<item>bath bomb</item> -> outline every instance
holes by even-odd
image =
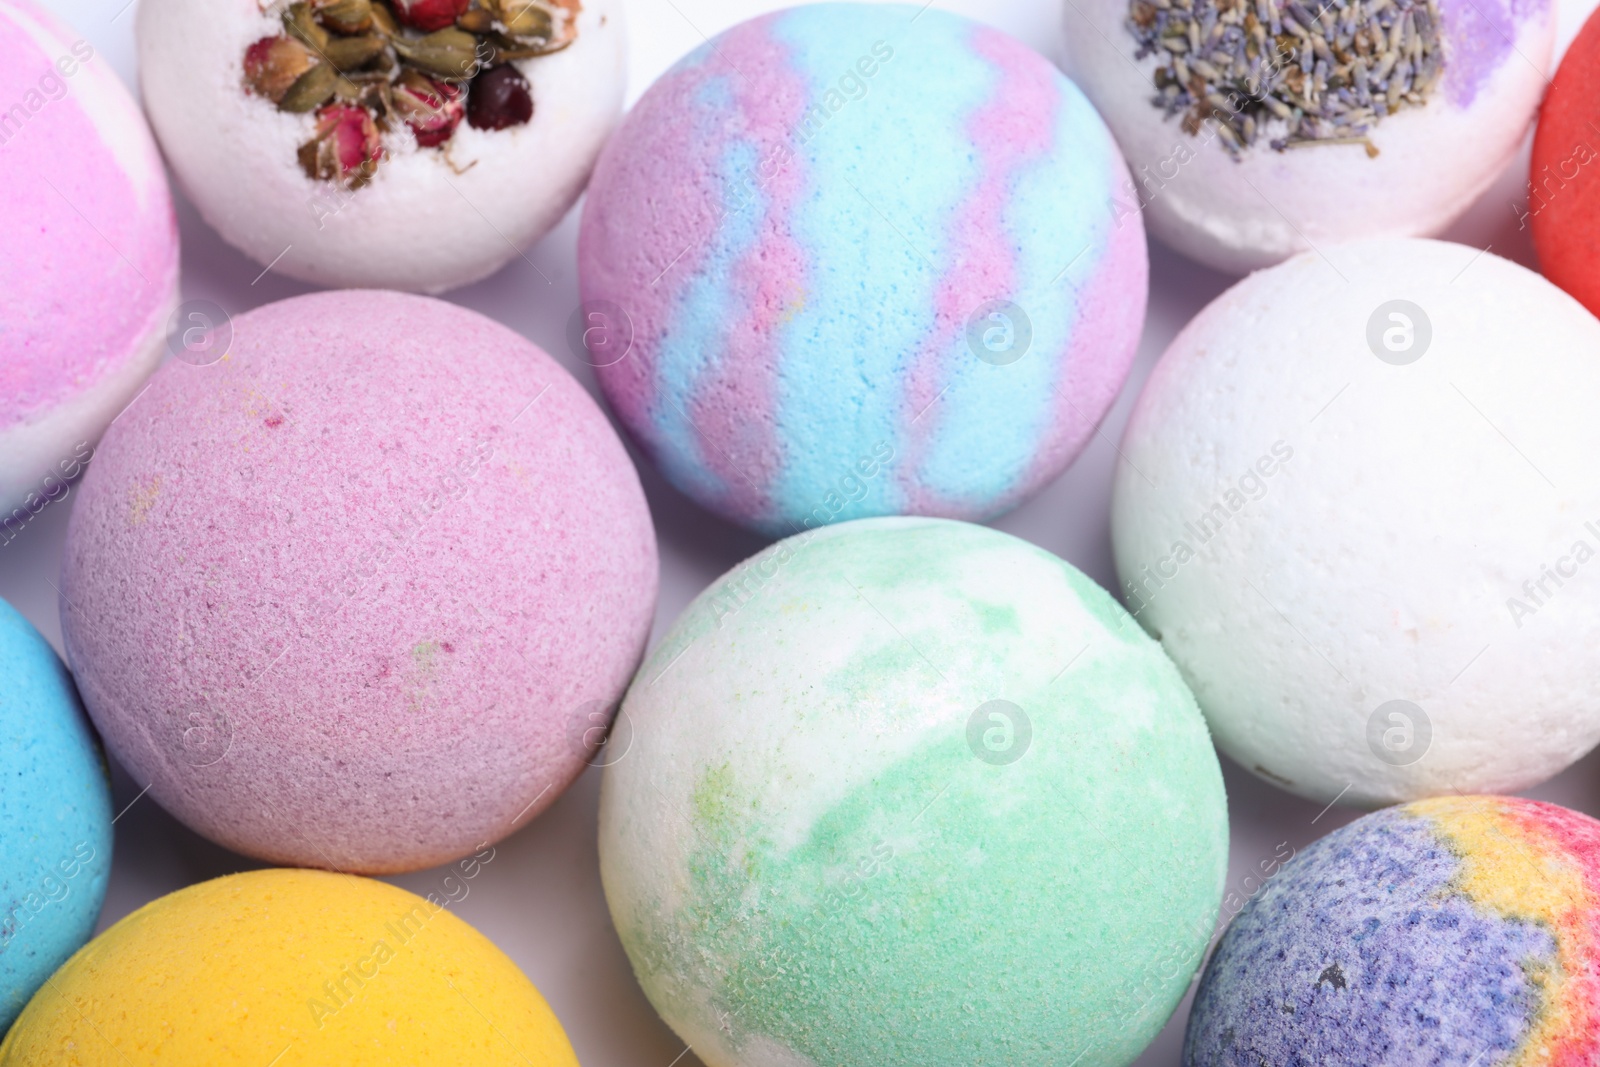
[[[168,160],[191,201],[226,241],[273,271],[321,285],[439,292],[485,278],[518,256],[551,228],[574,203],[621,108],[626,77],[621,0],[348,0],[335,4],[297,0],[147,0],[136,11],[143,99]]]
[[[39,985],[90,937],[104,898],[111,864],[112,820],[110,787],[104,758],[65,667],[43,637],[6,602],[0,599],[0,734],[3,738],[4,774],[0,779],[0,1032],[10,1025]]]
[[[103,56],[32,2],[0,1],[0,211],[8,221],[0,230],[0,542],[9,542],[44,506],[65,496],[103,431],[159,362],[177,295],[178,235],[162,162],[137,106]]]
[[[1278,262],[1300,251],[1363,239],[1435,235],[1465,211],[1509,165],[1531,124],[1546,82],[1556,34],[1555,4],[1548,0],[1197,0],[1068,0],[1066,67],[1106,118],[1133,169],[1137,197],[1116,211],[1142,211],[1154,236],[1183,254],[1224,271],[1240,273]]]
[[[634,745],[605,771],[600,808],[600,866],[612,917],[643,989],[667,1022],[709,1067],[1058,1063],[1092,1067],[1130,1064],[1160,1029],[1188,987],[1218,915],[1227,855],[1226,807],[1219,767],[1199,712],[1173,665],[1106,592],[1051,553],[990,529],[937,518],[875,518],[833,525],[779,542],[714,583],[689,607],[641,670],[624,704]]]
[[[308,295],[260,308],[234,321],[230,356],[208,367],[170,361],[106,436],[69,524],[61,584],[64,642],[87,707],[112,751],[166,809],[210,840],[269,861],[368,873],[431,867],[506,835],[550,805],[591,759],[645,645],[658,580],[654,534],[638,478],[616,434],[575,379],[529,342],[475,313],[425,297],[358,291]]]
[[[1440,1064],[1509,1067],[1514,1064],[1590,1064],[1600,1059],[1600,822],[1556,805],[1509,797],[1465,796],[1420,801],[1370,814],[1316,842],[1284,866],[1234,920],[1206,966],[1188,1023],[1184,1067],[1255,1067],[1264,1063],[1298,1067],[1423,1067]]]
[[[1600,197],[1594,176],[1600,162],[1600,27],[1600,16],[1591,15],[1566,53],[1544,99],[1534,141],[1525,221],[1530,225],[1541,268],[1547,277],[1577,298],[1593,312],[1600,313]]]
[[[514,1067],[577,1067],[578,1062],[558,1020],[536,988],[491,941],[450,912],[443,897],[424,898],[381,882],[322,871],[266,869],[237,874],[193,885],[151,902],[107,930],[74,956],[26,1009],[0,1048],[0,1063],[10,1067],[62,1064],[63,1049],[75,1050],[74,1064],[215,1064],[219,1067],[306,1064],[366,1065],[470,1063]]]
[[[578,257],[587,328],[576,332],[620,420],[675,486],[719,514],[776,537],[835,520],[906,512],[975,519],[994,517],[1056,477],[1081,450],[1126,377],[1141,329],[1147,294],[1147,255],[1139,217],[1114,218],[1106,207],[1129,180],[1123,158],[1091,105],[1048,61],[1003,33],[924,5],[810,4],[745,22],[690,54],[649,89],[603,153],[584,210]]]
[[[1221,749],[1255,774],[1311,799],[1372,805],[1461,791],[1512,792],[1531,786],[1570,764],[1600,740],[1600,708],[1591,691],[1600,667],[1600,487],[1590,469],[1600,441],[1590,398],[1600,394],[1600,322],[1539,275],[1476,248],[1420,239],[1388,239],[1302,256],[1244,279],[1205,308],[1168,347],[1133,409],[1114,486],[1112,536],[1126,603],[1184,671]]]

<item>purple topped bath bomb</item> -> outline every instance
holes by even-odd
[[[1546,86],[1557,25],[1553,0],[1076,0],[1066,4],[1065,67],[1099,109],[1129,160],[1137,193],[1113,210],[1141,213],[1154,237],[1188,257],[1239,275],[1333,244],[1438,234],[1476,203],[1518,154]]]
[[[648,90],[603,153],[587,196],[579,248],[588,355],[620,420],[676,487],[721,515],[776,537],[846,519],[899,513],[986,520],[1019,503],[1061,473],[1085,445],[1125,380],[1142,328],[1148,286],[1144,230],[1137,212],[1116,216],[1111,205],[1134,195],[1122,155],[1085,95],[1040,55],[1000,31],[925,5],[834,4],[802,5],[742,23],[685,58]]]
[[[171,361],[104,438],[69,525],[61,588],[64,643],[86,705],[111,751],[177,817],[212,840],[267,861],[375,873],[434,866],[508,834],[550,804],[586,765],[643,650],[653,612],[658,570],[653,530],[638,478],[616,434],[575,380],[533,344],[483,317],[443,302],[381,291],[317,293],[260,308],[235,320],[230,355],[209,367]]]

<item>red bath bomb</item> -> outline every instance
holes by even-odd
[[[1566,53],[1544,99],[1532,151],[1528,220],[1543,273],[1594,312],[1600,315],[1600,12],[1592,14]]]

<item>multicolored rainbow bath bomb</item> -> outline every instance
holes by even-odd
[[[28,0],[0,0],[0,220],[0,388],[0,543],[9,540],[51,501],[60,500],[89,458],[98,437],[159,363],[178,291],[178,236],[162,161],[140,111],[105,57]]]
[[[320,871],[269,869],[217,878],[159,898],[120,921],[77,953],[32,1001],[0,1047],[4,1067],[206,1065],[245,1067],[327,1064],[374,1067],[402,1064],[480,1064],[486,1067],[579,1067],[562,1027],[536,988],[491,941],[450,912],[438,895],[426,899],[381,882]]]
[[[272,862],[376,873],[432,867],[506,835],[549,806],[585,767],[640,658],[653,615],[658,559],[647,504],[623,444],[583,388],[547,355],[504,327],[449,303],[394,293],[350,291],[313,294],[259,308],[232,322],[232,352],[212,366],[170,360],[107,434],[69,524],[61,581],[64,642],[87,707],[114,754],[180,820],[217,843]]]
[[[1131,197],[1126,167],[1104,124],[1077,88],[1042,57],[997,30],[921,5],[812,4],[744,22],[685,58],[646,93],[603,153],[588,195],[579,246],[586,355],[623,423],[679,489],[728,518],[778,537],[838,519],[901,513],[983,519],[1007,510],[1061,472],[1081,450],[1125,378],[1139,336],[1148,290],[1142,222],[1110,211],[1114,196]]]
[[[1371,1067],[1585,1065],[1600,1061],[1600,821],[1555,805],[1510,797],[1468,796],[1422,801],[1368,815],[1320,840],[1289,863],[1235,919],[1205,969],[1188,1023],[1184,1067]]]
[[[111,863],[111,796],[105,762],[67,671],[45,639],[11,606],[0,599],[0,735],[5,738],[3,772],[0,776],[0,1032],[10,1025],[39,985],[90,937],[105,897]]]
[[[601,870],[612,916],[644,990],[664,1018],[710,1067],[825,1064],[836,1067],[1019,1063],[1117,1067],[1133,1062],[1185,993],[1216,922],[1227,857],[1227,817],[1220,770],[1197,707],[1173,665],[1108,594],[1053,554],[985,527],[922,517],[850,521],[782,541],[732,571],[695,600],[641,670],[624,704],[635,744],[605,772],[600,813]]]

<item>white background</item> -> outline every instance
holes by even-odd
[[[584,1067],[689,1067],[699,1062],[656,1016],[635,984],[606,912],[598,875],[595,831],[599,770],[589,770],[557,804],[502,845],[454,909],[508,953],[540,988],[561,1018]],[[1137,364],[1100,434],[1072,468],[1038,497],[994,524],[1071,560],[1102,585],[1114,586],[1108,528],[1109,493],[1119,437],[1133,399],[1156,358],[1182,325],[1230,281],[1153,247],[1150,311]],[[144,785],[115,770],[116,835],[112,881],[100,924],[101,930],[151,899],[198,881],[257,865],[194,836],[140,794]],[[519,258],[497,276],[447,297],[507,324],[556,356],[598,396],[591,371],[566,349],[564,326],[576,305],[576,210],[528,255],[539,270]],[[699,511],[646,468],[641,470],[660,537],[662,584],[654,637],[658,638],[689,600],[712,579],[761,546],[758,540]],[[1230,891],[1248,892],[1244,876],[1285,841],[1297,849],[1358,814],[1340,807],[1327,811],[1261,783],[1224,760],[1232,824]],[[788,5],[767,0],[627,0],[631,47],[630,103],[679,56],[743,18]],[[184,299],[211,298],[233,314],[306,291],[309,287],[268,273],[222,243],[179,196]],[[0,553],[0,592],[60,648],[58,611],[53,587],[72,499],[47,509]],[[1533,265],[1531,249],[1516,222],[1526,174],[1525,154],[1448,237]],[[136,87],[133,5],[121,0],[41,0],[93,44],[130,87]],[[940,0],[937,5],[987,21],[1017,36],[1053,59],[1059,57],[1063,20],[1060,0]],[[1600,756],[1591,756],[1532,794],[1600,816]],[[1177,1065],[1187,1001],[1139,1065]],[[1569,41],[1596,0],[1564,0],[1561,41]],[[419,893],[437,889],[442,870],[390,879]]]

